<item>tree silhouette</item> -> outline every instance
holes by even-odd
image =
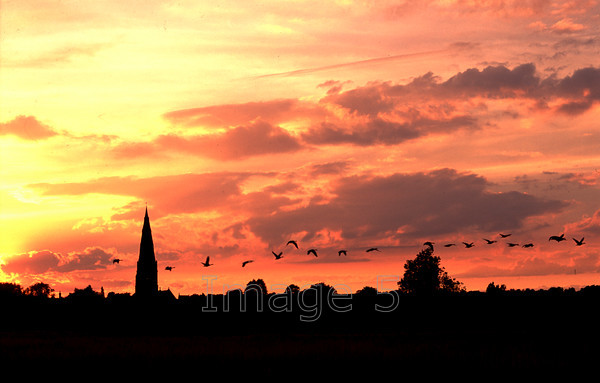
[[[440,257],[433,255],[433,248],[429,247],[419,252],[414,260],[407,260],[404,266],[405,271],[403,278],[397,283],[401,292],[413,295],[422,296],[430,296],[439,294],[460,292],[465,290],[462,283],[449,276],[443,267],[440,266]]]
[[[261,278],[254,280],[254,279],[247,283],[245,290],[245,294],[246,293],[251,290],[254,290],[262,294],[267,294],[267,288],[266,284]]]
[[[492,282],[487,286],[486,290],[486,294],[493,295],[497,295],[506,292],[506,287],[504,284],[500,285],[496,284]]]
[[[291,284],[286,287],[286,291],[285,292],[289,294],[298,294],[300,291],[300,287],[294,284]]]
[[[331,294],[337,294],[337,291],[334,287],[327,284],[323,282],[318,282],[320,283],[312,284],[308,290],[314,290],[324,295]]]
[[[28,287],[23,291],[24,295],[40,298],[49,298],[54,291],[49,285],[43,282],[38,282]]]
[[[378,292],[376,288],[370,286],[366,286],[356,292],[356,295],[359,296],[377,296]]]
[[[0,284],[0,298],[15,297],[21,296],[22,294],[22,289],[20,285],[19,284],[4,282]]]

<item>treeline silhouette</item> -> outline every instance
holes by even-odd
[[[59,365],[87,367],[96,374],[115,374],[114,365],[130,373],[148,375],[164,373],[171,377],[194,373],[200,376],[245,377],[249,376],[276,377],[319,372],[321,378],[369,377],[412,372],[443,376],[454,372],[463,375],[484,369],[500,374],[543,369],[573,369],[581,372],[597,363],[599,334],[596,309],[600,300],[600,286],[592,285],[580,289],[560,288],[514,290],[492,282],[485,291],[456,291],[425,296],[399,291],[381,293],[372,287],[365,287],[352,294],[341,294],[325,283],[318,283],[301,291],[293,285],[283,293],[269,292],[262,288],[264,280],[253,280],[243,289],[232,290],[222,294],[194,294],[175,298],[167,294],[152,300],[141,300],[130,294],[96,291],[89,286],[62,297],[51,294],[35,295],[15,284],[0,283],[0,362],[8,365],[12,362],[24,362],[48,368]]]
[[[261,279],[249,281],[244,289],[233,289],[221,294],[198,294],[174,296],[170,291],[163,291],[155,297],[141,299],[132,294],[96,291],[90,286],[75,290],[65,297],[57,296],[48,285],[41,283],[25,288],[13,283],[0,283],[0,310],[11,314],[0,317],[5,328],[34,329],[66,329],[70,330],[124,332],[136,331],[198,333],[247,333],[321,328],[330,330],[357,329],[369,330],[368,325],[376,325],[380,329],[395,330],[400,323],[424,327],[437,321],[461,327],[466,323],[474,328],[494,324],[505,326],[519,325],[528,320],[540,320],[546,323],[562,320],[567,324],[579,317],[583,324],[587,319],[583,314],[600,304],[600,285],[590,285],[579,289],[558,287],[543,289],[509,289],[505,286],[490,282],[485,291],[441,291],[428,295],[420,295],[400,289],[380,292],[374,287],[366,286],[353,293],[338,292],[333,286],[320,282],[302,290],[293,284],[280,293],[268,292],[266,283]],[[520,320],[509,322],[511,315]],[[116,326],[103,326],[114,321]],[[248,326],[236,325],[240,320]]]
[[[15,283],[0,283],[0,306],[12,315],[3,317],[3,321],[13,319],[12,325],[21,328],[46,326],[91,331],[101,330],[102,321],[119,320],[119,327],[108,327],[113,331],[158,331],[162,329],[192,333],[221,332],[283,331],[307,328],[352,329],[360,328],[368,330],[370,325],[383,329],[396,330],[399,323],[412,326],[427,326],[435,319],[458,326],[474,322],[471,326],[485,326],[492,323],[503,326],[504,316],[514,315],[524,319],[548,322],[548,318],[561,319],[566,323],[597,304],[600,298],[600,285],[590,285],[580,289],[556,287],[545,289],[509,289],[505,286],[490,282],[485,291],[467,291],[461,282],[451,277],[441,265],[441,258],[434,255],[434,244],[427,242],[415,258],[405,261],[403,277],[397,282],[398,289],[390,291],[379,291],[374,287],[366,286],[353,293],[346,291],[338,292],[335,287],[323,282],[315,283],[303,289],[292,283],[281,293],[269,292],[267,284],[260,278],[249,281],[244,289],[233,289],[222,294],[195,294],[175,297],[170,290],[160,290],[154,295],[145,297],[124,293],[96,291],[90,286],[76,289],[65,297],[56,293],[50,285],[41,281],[25,288]],[[44,321],[36,319],[46,310]],[[236,325],[237,321],[245,321],[245,326]],[[124,323],[123,318],[133,319]],[[81,321],[71,320],[80,317]]]
[[[404,265],[404,274],[394,291],[380,291],[368,285],[350,294],[324,282],[315,283],[304,289],[292,283],[282,292],[271,292],[263,279],[252,279],[245,287],[218,294],[196,294],[175,296],[168,290],[160,290],[154,297],[142,298],[134,294],[97,291],[90,286],[75,289],[64,297],[42,281],[25,288],[15,283],[0,283],[0,361],[6,364],[25,361],[35,366],[52,365],[87,366],[96,374],[104,371],[99,365],[113,366],[116,360],[122,370],[154,376],[161,372],[203,375],[208,370],[220,377],[281,377],[318,372],[319,378],[382,377],[392,374],[414,372],[448,378],[451,371],[464,375],[485,369],[497,374],[536,369],[583,371],[597,364],[600,330],[597,325],[597,308],[600,301],[600,285],[591,285],[581,288],[511,289],[491,281],[485,291],[467,291],[461,283],[448,275],[433,252],[433,246],[428,246]]]

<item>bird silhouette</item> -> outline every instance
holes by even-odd
[[[175,267],[171,266],[167,266],[166,265],[165,270],[172,271],[172,269]]]
[[[503,234],[501,233],[499,234],[501,238],[506,238],[512,235],[511,233],[507,234]]]
[[[581,240],[578,240],[574,238],[571,238],[576,242],[576,246],[580,246],[584,244],[585,243],[584,241],[584,237],[582,237]]]
[[[312,253],[315,257],[318,257],[317,253],[315,249],[311,249],[307,251],[307,255]]]
[[[275,257],[276,260],[280,259],[284,256],[282,256],[282,252],[277,253],[276,254],[273,250],[272,253]]]
[[[249,263],[253,262],[253,260],[248,260],[246,261],[245,261],[242,263],[242,267],[244,267]]]
[[[531,243],[527,243],[527,244],[522,245],[522,247],[527,248],[529,248],[535,246]]]
[[[347,251],[345,250],[339,250],[338,252],[338,256],[341,256],[343,254],[345,256],[347,255]]]
[[[210,258],[211,257],[207,256],[206,261],[202,263],[204,267],[208,267],[212,265],[214,265],[209,263],[210,262]]]
[[[434,249],[433,244],[435,243],[428,241],[427,241],[422,244],[425,246],[431,247],[429,248],[432,250]]]
[[[549,237],[549,241],[552,240],[554,240],[558,242],[565,240],[564,235],[564,233],[559,236],[555,236],[555,235]]]
[[[296,241],[292,240],[291,240],[287,242],[286,246],[290,244],[294,245],[296,248],[297,249],[298,249],[298,245]]]
[[[121,260],[121,259],[116,258],[112,260],[112,263],[115,264],[115,263],[119,264]]]
[[[509,247],[514,247],[519,245],[516,243],[507,243],[508,248]]]
[[[377,252],[381,251],[379,249],[374,247],[375,248],[370,248],[366,250],[366,252],[379,251]]]
[[[487,243],[488,244],[492,244],[498,242],[495,240],[490,240],[483,238]]]
[[[449,247],[457,245],[454,243],[447,243],[449,244],[445,244],[444,247]]]
[[[462,242],[465,246],[466,248],[470,248],[474,246],[474,243],[472,242],[468,243],[466,242]]]

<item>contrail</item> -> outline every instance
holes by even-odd
[[[291,71],[276,73],[262,75],[250,77],[251,78],[256,79],[272,77],[284,77],[302,75],[333,69],[345,68],[367,64],[379,63],[389,61],[412,58],[429,56],[438,54],[447,53],[451,51],[450,47],[445,49],[414,53],[402,54],[375,58],[357,61],[311,68],[301,69]]]

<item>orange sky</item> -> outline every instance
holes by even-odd
[[[403,272],[403,263],[417,254],[424,241],[434,241],[443,266],[469,289],[484,289],[491,280],[511,288],[574,287],[600,283],[600,192],[600,134],[597,126],[600,115],[600,6],[597,1],[263,1],[252,2],[142,1],[1,1],[0,27],[0,280],[28,285],[43,280],[64,294],[86,286],[118,292],[133,292],[144,208],[148,206],[159,267],[159,286],[180,294],[207,292],[209,281],[217,293],[262,277],[272,292],[294,283],[302,287],[322,281],[352,293],[366,285],[391,290]],[[548,242],[549,236],[565,232],[566,242]],[[301,249],[286,247],[288,239],[297,239]],[[270,251],[284,251],[284,258],[276,262]],[[305,254],[309,248],[318,248],[319,258]],[[583,238],[586,244],[577,247],[572,238]],[[201,267],[207,255],[215,266]],[[513,233],[507,240],[498,238],[500,232]],[[342,248],[349,250],[346,258],[336,253]],[[482,238],[499,240],[489,246]],[[365,253],[373,245],[382,251]],[[242,269],[241,261],[255,260]],[[462,242],[476,242],[467,250]]]

